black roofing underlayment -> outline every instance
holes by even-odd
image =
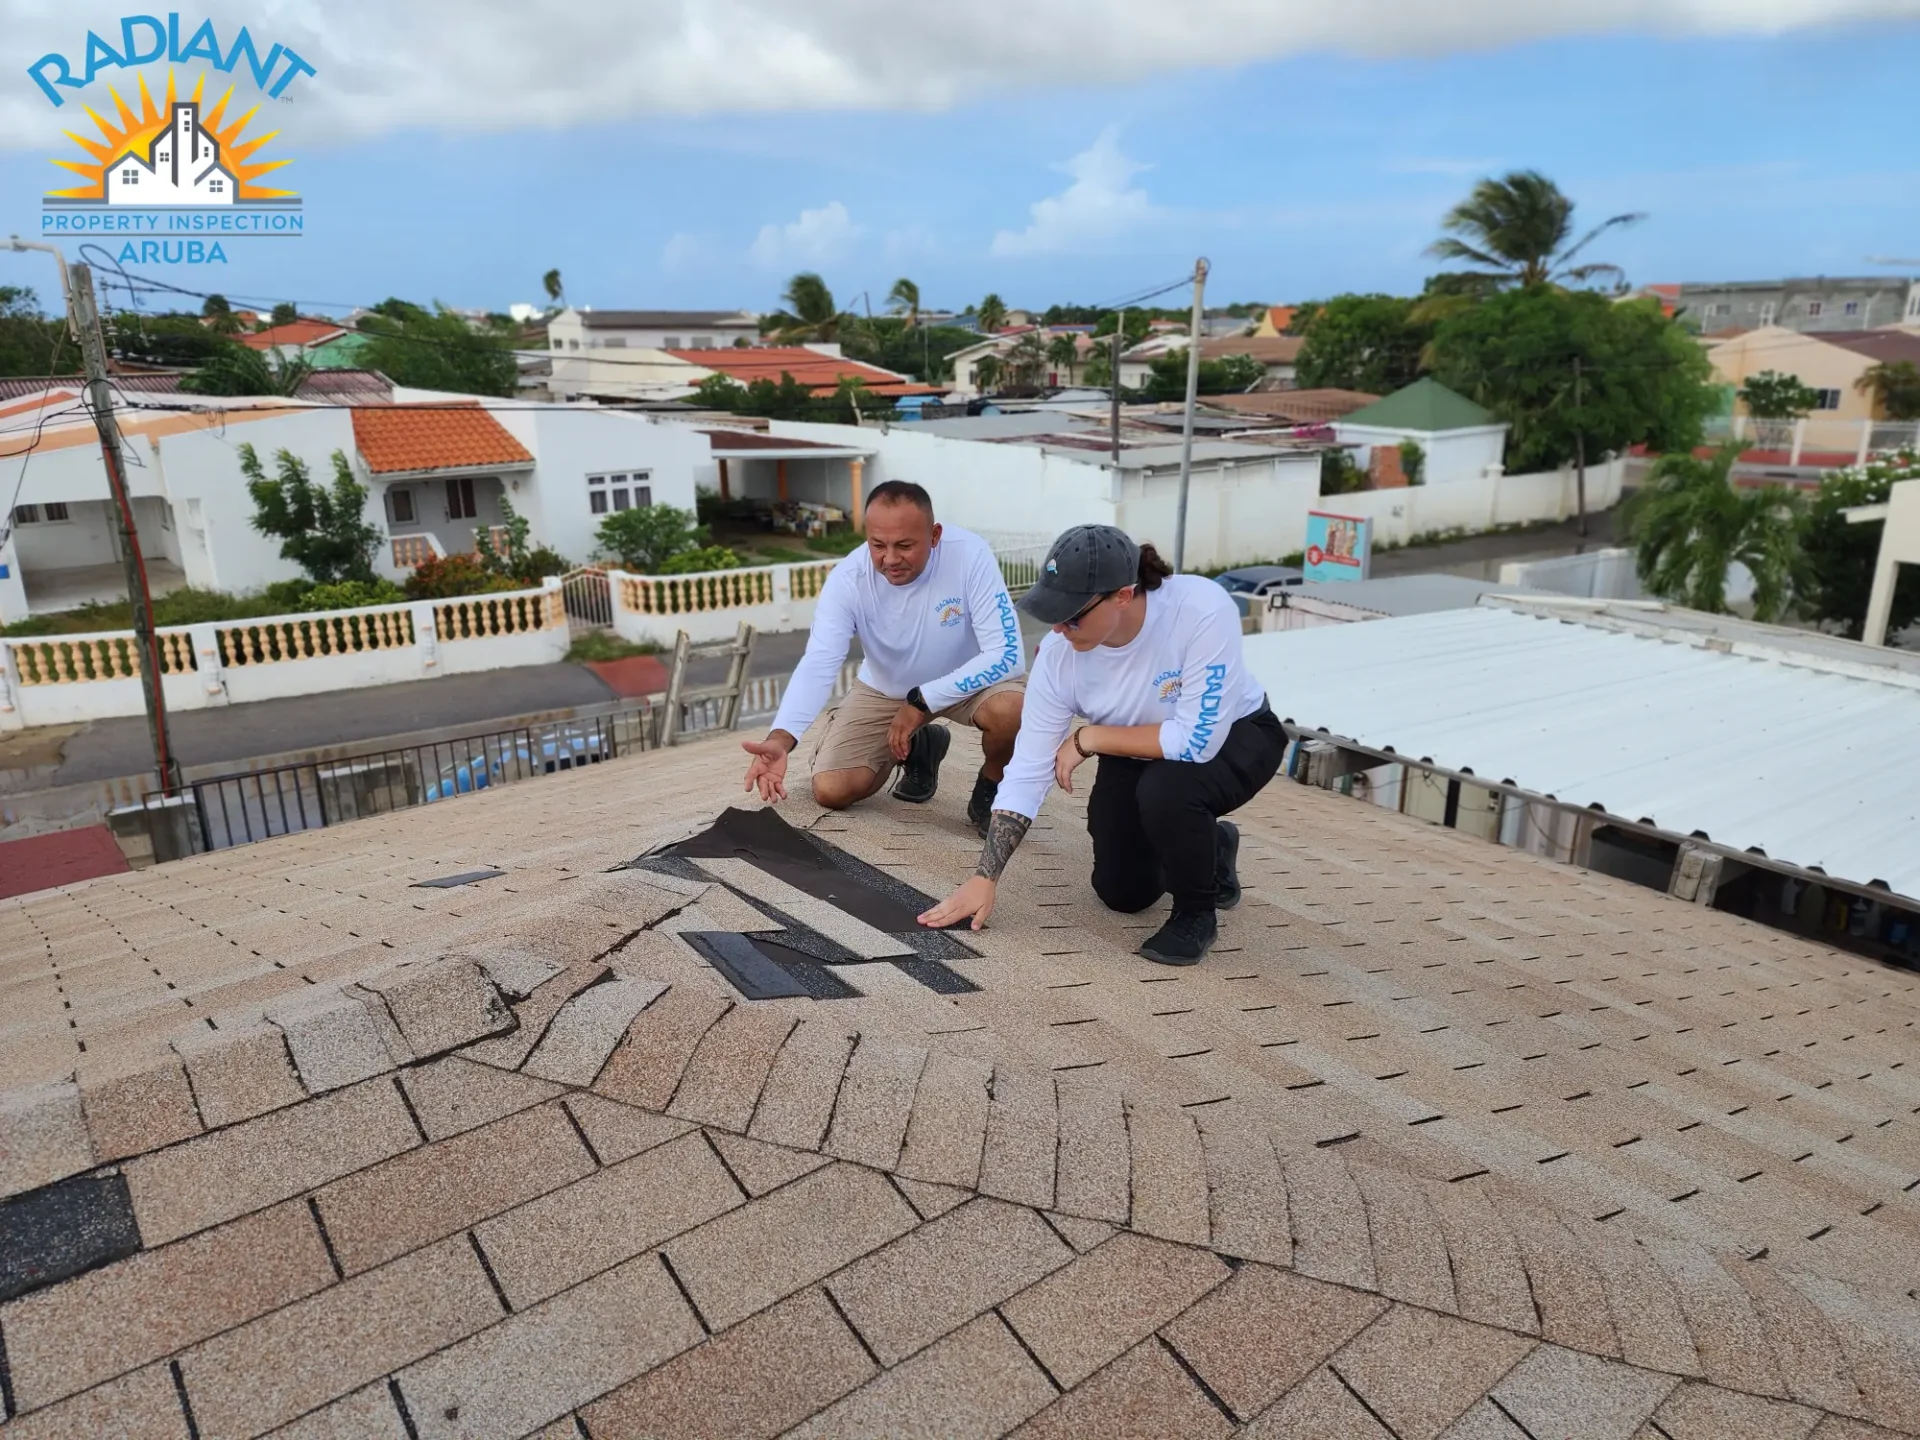
[[[725,887],[771,921],[766,932],[682,932],[690,944],[748,1000],[808,996],[817,1000],[851,998],[862,993],[832,967],[888,963],[938,993],[951,995],[979,990],[978,986],[942,962],[978,957],[953,935],[920,926],[916,917],[935,902],[929,896],[815,836],[792,828],[772,810],[727,809],[705,832],[631,862],[633,868],[718,884],[697,865],[701,858],[738,858],[900,941],[914,957],[871,962],[762,898]]]
[[[141,1243],[126,1181],[117,1170],[106,1174],[78,1176],[0,1202],[0,1301],[8,1300],[139,1252]]]

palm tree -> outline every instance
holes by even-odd
[[[1019,337],[1007,354],[1007,367],[1016,383],[1029,386],[1037,386],[1048,359],[1047,345],[1038,331],[1029,331]]]
[[[230,303],[223,295],[214,294],[206,297],[203,306],[202,314],[211,329],[217,334],[234,334],[241,328],[241,322],[233,311]]]
[[[990,354],[975,362],[974,368],[976,382],[983,392],[993,390],[1000,379],[1003,367],[1002,361],[996,356]]]
[[[1047,357],[1050,363],[1066,374],[1068,383],[1072,383],[1073,368],[1078,361],[1077,335],[1069,332],[1056,335],[1047,348]]]
[[[1432,255],[1485,267],[1468,275],[1490,282],[1532,288],[1563,280],[1581,283],[1603,274],[1624,278],[1620,267],[1609,264],[1571,265],[1572,260],[1593,240],[1611,228],[1638,223],[1645,214],[1630,213],[1613,216],[1569,246],[1574,204],[1551,180],[1535,171],[1516,171],[1500,179],[1482,179],[1467,198],[1444,216],[1441,228],[1455,233],[1429,246]]]
[[[910,279],[903,277],[895,281],[888,294],[888,303],[893,313],[902,316],[908,328],[914,328],[918,323],[920,308],[920,288]]]
[[[763,332],[784,343],[833,342],[840,338],[842,330],[852,318],[839,310],[830,289],[816,272],[801,272],[791,278],[782,297],[786,307],[763,318],[761,325]]]
[[[980,333],[989,336],[998,332],[1006,320],[1007,308],[997,293],[989,293],[980,304],[977,311],[977,317]]]
[[[238,344],[231,344],[180,381],[180,388],[191,393],[218,396],[296,396],[317,368],[312,360],[304,354],[285,355],[276,352],[271,359],[266,353]]]
[[[546,271],[542,279],[542,283],[552,305],[564,309],[566,305],[563,283],[560,270],[555,268]]]
[[[1731,469],[1741,453],[1742,443],[1735,440],[1705,460],[1688,453],[1665,454],[1655,463],[1644,486],[1630,503],[1626,516],[1640,579],[1651,593],[1694,609],[1727,614],[1725,590],[1729,567],[1737,562],[1745,566],[1754,579],[1754,618],[1764,623],[1776,620],[1785,611],[1800,564],[1800,518],[1803,507],[1799,492],[1778,485],[1739,490],[1730,482]]]
[[[1855,389],[1871,397],[1876,407],[1889,419],[1899,421],[1920,420],[1920,368],[1909,360],[1879,362],[1865,371],[1855,382]]]

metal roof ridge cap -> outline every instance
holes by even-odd
[[[1496,607],[1598,629],[1751,659],[1772,661],[1786,666],[1912,690],[1920,690],[1920,669],[1907,670],[1900,659],[1853,660],[1707,632],[1660,624],[1653,618],[1669,609],[1663,602],[1608,600],[1574,597],[1552,600],[1488,594],[1480,597],[1478,603],[1493,602]],[[1650,618],[1605,613],[1611,607],[1644,608]],[[1838,637],[1820,636],[1825,641]]]

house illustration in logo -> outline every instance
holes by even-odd
[[[151,137],[145,158],[137,147],[128,147],[105,165],[105,201],[110,206],[215,206],[236,204],[240,187],[238,179],[222,160],[220,140],[201,126],[198,102],[190,100],[172,103],[170,123]]]

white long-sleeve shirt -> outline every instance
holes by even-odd
[[[1049,634],[1041,645],[1029,679],[1015,751],[993,805],[1033,819],[1054,780],[1054,758],[1078,714],[1095,724],[1125,727],[1157,723],[1164,759],[1200,763],[1217,755],[1233,722],[1257,712],[1266,701],[1263,689],[1244,664],[1240,613],[1232,597],[1216,582],[1199,576],[1177,575],[1145,594],[1146,616],[1139,634],[1128,645],[1077,652],[1060,633]]]
[[[992,685],[1025,671],[1017,615],[995,556],[985,540],[959,527],[944,526],[926,569],[908,585],[895,586],[875,567],[865,546],[838,562],[821,590],[805,652],[793,673],[772,727],[801,737],[827,703],[853,637],[858,636],[864,653],[859,679],[883,694],[902,701],[916,685],[935,714]]]

